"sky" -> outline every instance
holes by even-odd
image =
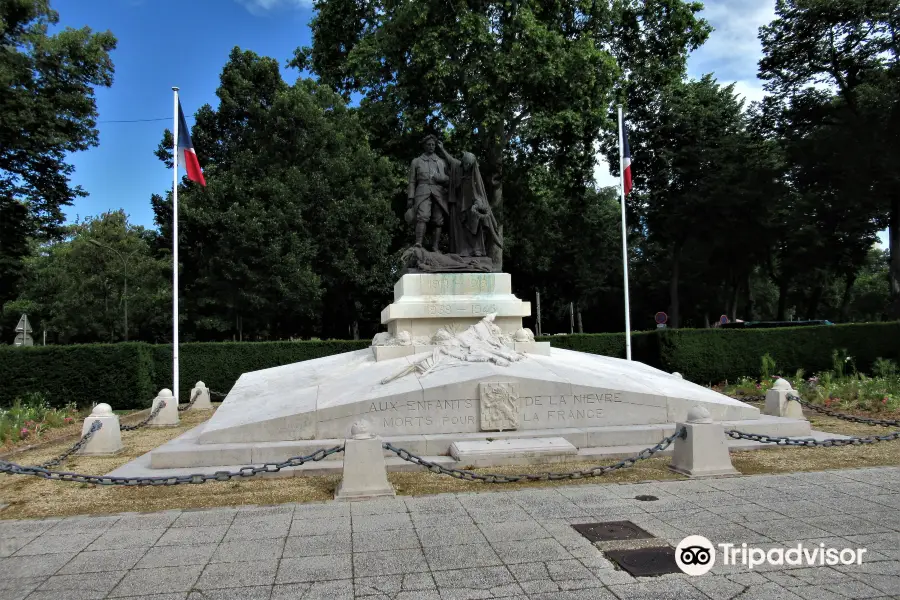
[[[310,0],[53,0],[52,7],[60,13],[60,27],[89,27],[97,31],[112,30],[119,42],[111,57],[116,68],[113,87],[97,89],[99,146],[69,157],[76,170],[71,180],[90,194],[65,210],[69,221],[124,208],[132,223],[153,227],[150,197],[152,193],[164,194],[172,185],[172,174],[153,154],[166,128],[172,128],[173,101],[172,86],[178,86],[185,115],[191,115],[205,102],[217,107],[216,89],[221,71],[233,46],[278,59],[286,81],[293,82],[301,73],[284,67],[296,48],[312,43],[308,24],[313,14]],[[706,43],[691,55],[688,65],[689,76],[696,78],[711,72],[722,83],[736,82],[735,90],[749,102],[763,97],[762,86],[756,75],[761,50],[757,29],[774,18],[774,0],[707,0],[702,15],[715,29]],[[594,175],[600,185],[617,185],[605,161],[599,158]],[[640,157],[633,156],[633,169],[639,169]],[[886,246],[886,234],[880,236]]]

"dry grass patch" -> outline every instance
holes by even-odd
[[[190,485],[139,487],[104,486],[49,481],[29,476],[0,476],[0,502],[11,505],[0,513],[0,518],[9,519],[158,510],[326,501],[332,499],[340,475],[279,478],[269,477]],[[732,453],[734,467],[744,474],[776,473],[900,465],[900,441],[867,445],[826,448],[794,448],[784,447]],[[602,476],[572,480],[493,484],[465,481],[428,472],[391,472],[388,477],[398,494],[411,496],[455,492],[510,490],[582,483],[629,483],[642,481],[684,479],[668,470],[669,457],[661,457],[642,461],[633,467]],[[122,432],[125,452],[113,457],[72,457],[59,470],[95,474],[105,474],[172,439],[209,418],[212,412],[182,412],[179,427]],[[852,423],[810,412],[808,416],[814,429],[849,435],[865,436],[888,433],[889,429]],[[481,468],[474,472],[510,475],[522,473],[567,472],[590,469],[599,463],[570,461],[546,465]],[[8,459],[21,464],[37,464],[57,456],[74,442],[77,437],[16,454]],[[132,422],[141,420],[139,415],[127,418]]]

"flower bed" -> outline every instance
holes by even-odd
[[[15,400],[9,408],[0,408],[0,447],[9,447],[23,441],[32,441],[40,439],[50,430],[75,424],[81,416],[77,408],[73,403],[61,408],[52,408],[46,398],[41,394],[34,393]]]

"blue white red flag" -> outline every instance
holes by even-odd
[[[190,180],[198,183],[203,186],[207,186],[195,151],[191,140],[190,135],[179,99],[178,106],[178,115],[179,121],[178,130],[178,153],[179,163],[184,165]]]
[[[624,119],[622,125],[623,147],[623,157],[622,170],[624,194],[627,195],[632,189],[631,153],[627,133],[627,127],[624,125]]]

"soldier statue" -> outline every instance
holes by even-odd
[[[412,161],[409,172],[408,191],[408,201],[406,217],[407,222],[415,222],[415,246],[421,249],[429,221],[433,224],[433,252],[439,252],[439,245],[443,225],[448,215],[448,185],[450,181],[447,162],[435,153],[437,142],[436,136],[428,134],[423,140],[424,152]]]

